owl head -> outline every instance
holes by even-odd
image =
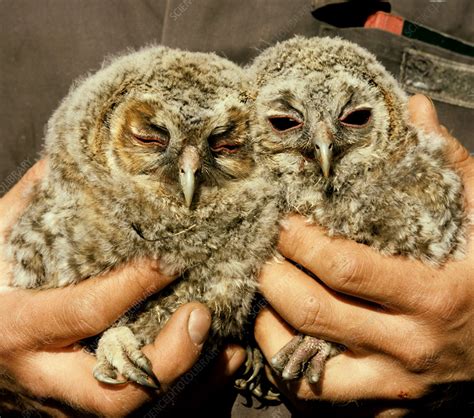
[[[259,155],[265,156],[275,172],[303,173],[305,177],[311,176],[326,183],[355,170],[370,170],[371,165],[380,163],[382,156],[377,153],[378,149],[388,150],[401,144],[393,138],[403,138],[402,131],[407,129],[405,110],[406,97],[393,79],[368,51],[350,42],[335,38],[310,38],[296,37],[269,48],[256,58],[249,70],[252,75],[257,92],[255,133],[259,149]]]
[[[194,53],[161,47],[151,47],[111,60],[97,73],[87,78],[74,87],[50,122],[47,149],[57,167],[65,167],[62,173],[71,177],[74,168],[88,181],[96,182],[126,194],[144,196],[148,199],[166,199],[171,206],[197,209],[210,200],[218,199],[222,189],[249,176],[254,166],[248,128],[249,106],[244,73],[238,66],[214,54]]]

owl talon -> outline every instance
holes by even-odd
[[[264,399],[271,401],[281,401],[280,394],[281,393],[275,392],[270,389],[265,396]]]
[[[130,353],[129,352],[129,356],[130,360],[142,370],[151,378],[157,379],[152,369],[152,365],[149,359],[140,351],[134,351]]]
[[[303,335],[299,334],[289,341],[278,353],[273,356],[271,360],[271,364],[274,370],[275,370],[281,374],[287,363],[289,359],[296,349],[301,343],[304,337]]]
[[[144,375],[140,375],[136,373],[131,373],[127,378],[131,381],[132,381],[142,386],[148,387],[157,390],[161,388],[154,382],[149,379]]]
[[[245,370],[243,373],[244,376],[248,374],[252,370],[253,366],[253,358],[254,360],[253,349],[249,346],[247,346],[246,349],[246,355],[247,353],[245,364]]]
[[[293,380],[299,378],[304,371],[309,383],[313,384],[318,382],[323,371],[326,361],[331,354],[332,344],[325,341],[314,337],[309,336],[297,335],[273,357],[271,363],[275,370],[280,373],[283,380]]]
[[[327,359],[331,356],[332,344],[325,342],[319,346],[321,347],[318,352],[310,361],[306,370],[306,376],[310,384],[314,384],[318,382],[324,369]]]
[[[235,380],[234,386],[246,395],[251,395],[260,400],[265,400],[273,402],[281,400],[280,399],[278,394],[271,390],[272,385],[266,377],[264,367],[263,356],[259,349],[255,348],[247,347],[247,358],[245,364],[245,368],[242,373],[241,378]]]
[[[263,361],[263,357],[260,351],[261,350],[256,349],[254,350],[253,351],[253,357],[252,361],[253,367],[253,371],[251,375],[247,380],[247,382],[252,382],[254,381],[258,382],[264,366]]]
[[[102,383],[108,384],[111,385],[121,385],[127,383],[127,381],[125,380],[117,380],[116,377],[116,373],[111,369],[107,371],[105,371],[102,367],[98,366],[97,365],[93,372],[93,375],[95,379]]]
[[[140,351],[140,344],[131,330],[125,326],[108,329],[100,339],[96,353],[98,362],[94,370],[94,377],[101,382],[111,384],[119,384],[129,382],[133,382],[156,390],[160,389],[159,381],[154,374],[149,359]],[[126,380],[121,383],[115,379],[118,371]]]

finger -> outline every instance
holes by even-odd
[[[474,203],[474,162],[468,150],[448,132],[444,126],[440,125],[435,108],[432,101],[428,97],[421,94],[416,94],[410,98],[408,105],[409,113],[411,120],[413,124],[428,132],[432,132],[438,134],[444,139],[446,146],[445,153],[450,163],[459,171],[463,178],[463,182],[465,187],[468,201],[472,207]]]
[[[47,165],[46,160],[41,160],[31,167],[13,188],[0,199],[0,233],[3,235],[6,231],[16,220],[28,205],[34,185],[38,183],[45,174]]]
[[[431,287],[443,285],[440,275],[435,275],[435,270],[420,262],[401,257],[385,256],[370,247],[348,240],[328,236],[323,229],[315,225],[308,224],[304,217],[293,215],[286,220],[280,235],[279,250],[286,257],[301,265],[321,279],[325,284],[336,291],[374,302],[395,309],[411,309],[419,300],[423,301]]]
[[[392,346],[403,339],[402,333],[393,333],[393,329],[407,328],[405,317],[401,316],[393,316],[376,305],[363,304],[353,298],[344,297],[313,280],[304,273],[289,263],[267,265],[261,275],[260,288],[265,298],[280,316],[297,331],[305,334],[350,346],[353,349],[363,349],[382,348],[388,351],[392,351]]]
[[[293,382],[283,382],[277,375],[273,376],[282,391],[291,397],[296,393],[300,399],[318,399],[334,401],[347,401],[355,399],[372,399],[376,398],[393,399],[407,398],[421,396],[421,388],[415,388],[408,375],[401,366],[390,358],[381,354],[357,355],[348,350],[330,359],[327,363],[321,382],[312,386],[304,379]],[[293,331],[273,312],[269,309],[265,309],[257,317],[255,325],[255,338],[264,355],[268,362],[294,335]]]
[[[181,306],[171,318],[158,336],[154,343],[143,348],[143,351],[152,362],[154,372],[166,390],[168,385],[175,380],[176,376],[180,376],[186,372],[197,360],[208,335],[211,322],[211,316],[209,311],[204,305],[194,302]],[[200,360],[204,363],[210,359],[204,358]],[[190,380],[194,380],[194,375],[190,375]]]
[[[246,358],[246,351],[240,346],[233,344],[228,344],[223,349],[217,358],[216,363],[209,372],[209,377],[205,385],[207,388],[212,387],[210,388],[218,389],[229,382],[240,367],[244,362]]]
[[[424,95],[420,94],[416,94],[409,99],[408,104],[409,117],[412,123],[422,129],[428,132],[433,132],[441,134],[441,129],[435,107],[431,99]]]
[[[53,399],[77,409],[102,416],[124,416],[153,398],[153,392],[137,385],[131,384],[116,386],[101,384],[93,377],[92,371],[96,361],[95,357],[76,347],[69,347],[61,350],[35,352],[26,358],[22,356],[18,364],[14,364],[14,377],[16,381],[21,382],[24,388],[35,397],[46,399]]]
[[[418,399],[426,394],[426,390],[418,383],[413,382],[413,378],[400,367],[397,363],[378,355],[356,356],[349,352],[343,352],[327,361],[322,380],[317,384],[311,385],[305,378],[295,382],[284,382],[277,378],[277,384],[281,391],[290,396],[296,394],[299,399],[315,399],[336,402],[347,402],[356,399],[372,400],[376,399],[393,400],[399,400]]]
[[[64,288],[43,290],[39,291],[18,289],[2,295],[2,311],[8,314],[9,320],[2,327],[8,327],[7,335],[12,335],[11,342],[12,348],[50,345],[57,346],[65,346],[81,339],[95,335],[107,328],[128,310],[147,297],[169,284],[176,277],[166,273],[169,270],[156,261],[143,259],[128,263],[106,274],[86,280],[78,284]]]
[[[109,416],[125,416],[154,397],[153,391],[132,383],[118,386],[112,386],[100,383],[93,378],[94,357],[77,348],[69,347],[65,349],[35,353],[27,357],[18,358],[15,365],[15,378],[26,386],[35,396],[62,400],[67,403],[92,413]],[[142,349],[152,361],[154,372],[159,378],[163,388],[167,388],[194,365],[200,354],[202,345],[192,342],[198,333],[202,333],[201,338],[206,338],[210,324],[210,316],[208,311],[204,306],[194,303],[180,308],[172,317],[160,333],[153,344],[147,346]],[[203,311],[206,318],[203,323],[197,323],[197,330],[188,331],[191,313],[196,310]]]

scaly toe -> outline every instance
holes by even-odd
[[[125,380],[117,380],[116,377],[117,376],[115,372],[111,369],[106,370],[104,367],[100,367],[96,366],[93,371],[93,375],[95,379],[102,383],[113,385],[121,385],[127,383],[127,381]]]
[[[126,364],[121,374],[130,381],[134,382],[143,386],[149,387],[157,390],[160,389],[159,385],[152,380],[149,376],[140,370],[136,368],[130,364]]]
[[[280,349],[277,354],[274,355],[271,360],[271,364],[274,369],[280,373],[282,373],[284,369],[286,364],[291,356],[297,348],[301,343],[303,339],[303,335],[300,334],[292,338],[284,347]]]
[[[297,379],[306,368],[310,360],[320,351],[321,343],[325,343],[324,341],[314,337],[305,336],[300,341],[296,348],[289,358],[282,372],[282,378],[285,380],[290,380]]]
[[[150,378],[155,379],[156,379],[156,377],[153,371],[151,362],[150,361],[141,351],[142,350],[138,350],[128,353],[129,358],[133,363],[147,374]]]

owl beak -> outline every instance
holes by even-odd
[[[325,178],[329,177],[331,167],[332,159],[332,150],[333,146],[331,141],[326,140],[318,140],[314,142],[315,148],[315,155],[318,160],[320,164],[321,169]]]
[[[197,176],[201,168],[201,160],[197,148],[193,146],[187,146],[183,151],[179,160],[179,179],[187,207],[190,208],[192,203],[197,181]]]

